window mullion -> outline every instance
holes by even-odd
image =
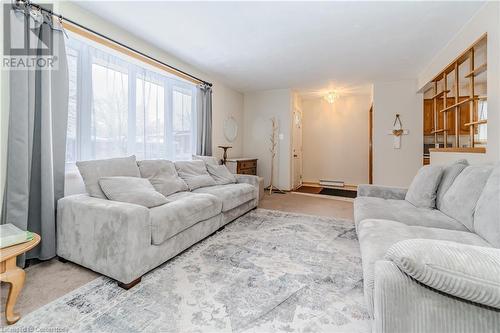
[[[172,85],[169,79],[164,79],[164,93],[165,103],[164,101],[165,109],[165,139],[167,158],[173,160],[175,156],[175,152],[173,132],[173,94]]]
[[[79,57],[78,70],[78,87],[77,91],[78,99],[80,103],[78,113],[79,117],[79,148],[78,159],[83,160],[94,159],[91,128],[92,128],[93,99],[92,92],[92,58],[87,49],[83,48],[80,52],[81,57]]]
[[[136,86],[136,79],[137,71],[133,68],[129,68],[128,75],[129,75],[128,86],[128,141],[127,150],[128,154],[136,154],[136,106],[136,95],[137,91]],[[148,156],[142,156],[142,158],[146,158]],[[146,153],[144,150],[144,155]]]

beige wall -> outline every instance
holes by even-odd
[[[244,129],[243,150],[245,157],[258,158],[258,175],[264,177],[265,186],[269,185],[271,169],[270,136],[271,134],[271,118],[276,117],[278,121],[280,134],[281,138],[278,142],[277,153],[275,159],[275,185],[284,190],[290,190],[292,185],[291,180],[291,146],[292,142],[291,138],[292,128],[292,91],[288,89],[273,90],[245,93],[244,98]]]
[[[486,155],[480,156],[476,156],[473,160],[494,161],[500,160],[500,2],[489,2],[484,5],[444,48],[440,50],[429,64],[418,76],[418,88],[420,89],[461,53],[485,33],[488,33],[487,56],[487,76],[488,84],[487,88],[488,104],[488,145]],[[468,155],[455,154],[442,157],[438,157],[433,153],[433,158],[442,161],[452,158],[467,158]]]
[[[418,170],[422,165],[423,143],[423,118],[422,114],[423,106],[423,95],[417,92],[417,80],[407,80],[402,81],[375,83],[373,89],[374,115],[373,152],[374,156],[373,167],[374,184],[394,186],[408,186]],[[409,135],[403,135],[401,149],[393,149],[393,136],[386,133],[392,129],[396,114],[400,114],[404,129],[409,129]]]
[[[321,179],[336,180],[343,181],[347,184],[356,185],[368,182],[368,158],[369,140],[368,125],[369,110],[372,100],[371,95],[361,95],[357,96],[342,96],[332,104],[327,103],[322,97],[302,100],[303,122],[303,178],[305,182],[317,182]]]

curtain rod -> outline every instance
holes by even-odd
[[[173,66],[167,64],[138,50],[137,50],[118,41],[100,33],[94,30],[63,16],[32,2],[28,0],[16,0],[16,3],[23,3],[25,6],[37,8],[39,10],[49,14],[74,25],[89,32],[116,44],[122,47],[138,54],[142,56],[160,64],[175,71],[211,87],[212,83],[208,82],[188,73]]]

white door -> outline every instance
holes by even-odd
[[[293,124],[292,151],[293,161],[292,165],[293,171],[293,189],[296,189],[302,186],[302,113],[300,109],[294,107],[293,118]]]

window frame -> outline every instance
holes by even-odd
[[[174,160],[178,159],[175,152],[175,134],[173,130],[173,95],[175,90],[191,96],[191,135],[190,154],[194,154],[196,150],[197,134],[197,86],[193,83],[174,76],[170,73],[161,71],[136,59],[123,54],[116,50],[97,43],[78,34],[70,33],[71,41],[65,46],[77,57],[76,66],[76,108],[75,161],[65,161],[70,170],[76,161],[95,159],[97,154],[95,150],[95,144],[92,134],[94,107],[92,76],[92,69],[94,64],[118,71],[128,75],[127,135],[127,142],[125,155],[142,154],[138,159],[148,159],[147,142],[143,142],[144,150],[139,152],[137,146],[138,142],[136,133],[137,99],[138,93],[137,80],[143,80],[163,87],[163,117],[164,149],[165,155],[160,158]],[[95,57],[89,51],[91,47],[93,52],[111,58],[113,64],[110,68],[108,63],[99,56]],[[117,157],[113,155],[105,158]]]

